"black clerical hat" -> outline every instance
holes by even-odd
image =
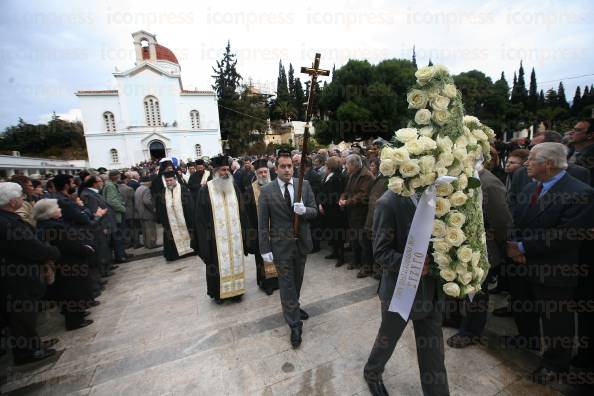
[[[218,168],[224,166],[230,166],[231,162],[229,157],[225,155],[220,155],[213,157],[211,160],[211,164],[214,168]]]
[[[198,159],[195,161],[195,165],[205,165],[205,161],[202,159]]]
[[[256,170],[263,167],[267,168],[268,166],[268,161],[265,159],[259,159],[255,161],[252,164]]]
[[[165,178],[169,178],[176,177],[176,175],[174,171],[166,171],[162,173]]]

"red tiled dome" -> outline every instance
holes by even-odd
[[[155,44],[157,60],[164,60],[172,62],[176,64],[180,64],[172,51],[166,47],[159,44]],[[142,49],[143,53],[143,59],[150,59],[149,51],[149,47],[145,47]]]

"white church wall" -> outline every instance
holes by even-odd
[[[218,111],[218,106],[215,94],[193,95],[185,95],[183,94],[179,96],[177,108],[178,128],[183,129],[192,130],[190,114],[191,110],[196,110],[199,112],[200,122],[200,129],[206,129],[219,131],[220,129]]]
[[[79,96],[85,136],[95,134],[106,133],[106,125],[103,116],[104,112],[108,111],[114,114],[116,129],[124,128],[125,124],[122,118],[119,106],[118,95],[99,95],[95,96]]]

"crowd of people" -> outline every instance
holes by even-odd
[[[336,267],[346,266],[358,278],[373,277],[379,281],[382,306],[391,299],[398,267],[394,265],[396,247],[406,235],[378,235],[378,224],[391,224],[384,208],[389,201],[388,180],[381,172],[381,140],[365,150],[357,143],[345,150],[320,149],[302,158],[299,150],[234,159],[225,155],[183,163],[169,158],[143,163],[129,169],[84,171],[75,176],[62,174],[36,180],[20,175],[0,184],[0,226],[3,341],[4,349],[12,349],[15,365],[44,359],[55,353],[55,339],[42,341],[37,332],[36,315],[48,303],[57,304],[69,331],[93,324],[89,316],[113,271],[131,259],[130,248],[157,248],[157,231],[162,229],[163,255],[168,262],[197,254],[206,265],[207,294],[218,304],[240,300],[246,289],[244,256],[255,254],[258,286],[269,296],[279,289],[284,318],[291,329],[291,344],[297,348],[301,342],[302,322],[310,316],[298,305],[306,256],[328,246],[330,250],[323,257]],[[592,370],[594,366],[593,310],[558,309],[565,302],[594,301],[594,278],[591,268],[593,249],[591,233],[579,238],[572,231],[594,228],[594,204],[592,200],[594,177],[594,125],[592,119],[579,122],[566,136],[553,131],[541,131],[523,145],[493,146],[492,161],[479,171],[491,269],[481,292],[472,299],[445,304],[438,324],[458,327],[458,332],[446,341],[449,346],[459,349],[480,342],[489,312],[489,294],[506,292],[510,305],[495,310],[493,315],[514,317],[519,333],[504,340],[504,346],[544,351],[537,376],[542,380],[568,370],[571,365]],[[377,340],[364,372],[373,394],[386,394],[380,377],[400,334],[394,328],[400,325],[384,312]],[[420,367],[445,375],[442,351],[430,351],[432,362]],[[440,383],[423,383],[423,390],[440,395]],[[577,332],[581,340],[577,350],[571,341]],[[406,219],[406,210],[395,214]],[[579,327],[572,326],[576,314]]]

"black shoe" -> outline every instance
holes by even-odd
[[[553,383],[559,383],[559,373],[551,370],[544,367],[540,367],[531,374],[531,380],[537,384],[546,385]]]
[[[356,268],[353,264],[349,264],[347,267],[348,270],[352,270]]]
[[[125,257],[128,259],[134,257],[134,254],[132,253],[125,253]]]
[[[335,267],[338,267],[336,268],[343,266],[345,264],[344,261],[339,259],[339,261],[338,259],[335,265]]]
[[[119,265],[111,265],[109,269],[113,271],[114,270],[115,270],[119,268]]]
[[[511,317],[514,315],[513,314],[508,306],[499,308],[493,310],[493,316],[500,317]]]
[[[118,264],[127,263],[128,261],[128,259],[124,257],[125,258],[120,258],[113,261]]]
[[[356,277],[359,278],[364,278],[370,276],[371,274],[370,272],[365,270],[361,269],[358,273]]]
[[[291,328],[291,330],[290,341],[293,348],[294,349],[298,348],[300,345],[302,341],[302,326],[296,326]]]
[[[88,301],[87,306],[88,308],[93,307],[95,307],[101,304],[101,302],[97,300],[93,300],[89,302]]]
[[[108,284],[108,280],[100,280],[99,282],[100,286],[104,286]]]
[[[269,296],[273,294],[274,290],[272,289],[266,289],[264,290],[267,295]]]
[[[40,349],[33,352],[29,355],[25,357],[14,358],[14,364],[17,366],[23,365],[40,361],[52,356],[56,353],[55,349],[49,348],[51,349]]]
[[[330,254],[325,256],[324,258],[329,260],[338,258],[338,255],[336,251],[334,251]]]
[[[92,297],[95,298],[97,298],[102,294],[101,291],[96,291],[92,293]]]
[[[86,317],[90,315],[92,313],[88,311],[84,311],[82,314],[83,317]]]
[[[300,309],[300,318],[302,321],[307,320],[308,320],[309,316],[307,312],[302,309]]]
[[[368,386],[370,392],[372,396],[389,396],[389,395],[381,378],[376,381],[374,381],[368,380],[365,376],[365,380]]]
[[[42,342],[42,347],[43,349],[47,349],[51,348],[59,342],[59,339],[57,338],[53,338]]]
[[[223,304],[223,300],[222,300],[219,298],[214,298],[214,302],[218,305],[222,305]]]
[[[70,331],[86,327],[93,323],[93,320],[87,319],[85,319],[80,322],[73,324],[67,324],[66,326],[66,330],[69,331]]]
[[[104,278],[106,278],[114,275],[114,273],[110,271],[107,272],[103,275],[101,276]]]

